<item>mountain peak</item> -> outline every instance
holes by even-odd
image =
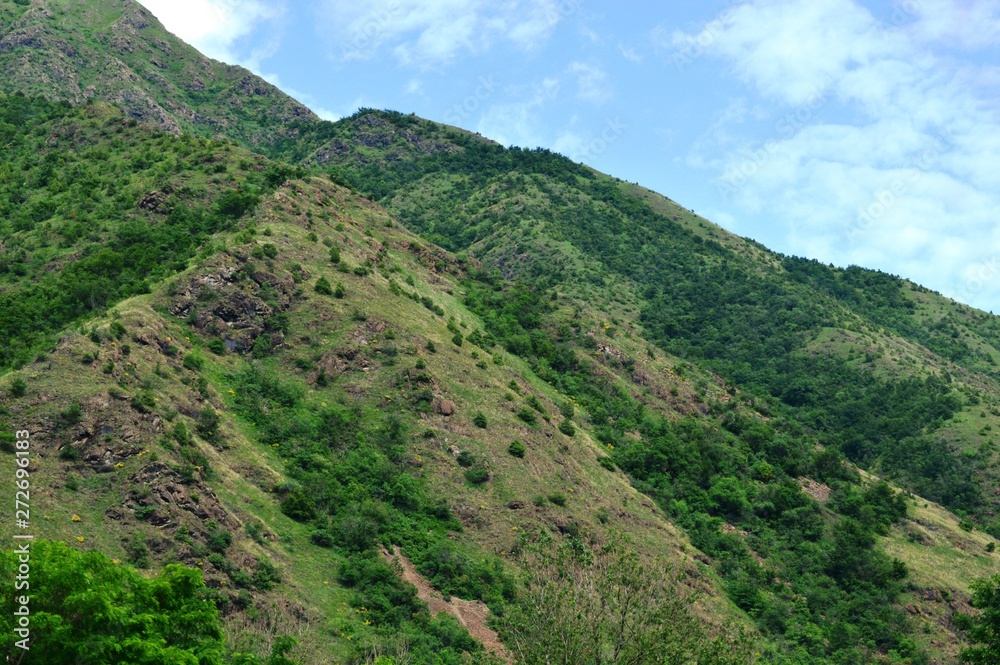
[[[174,133],[186,131],[208,136],[224,135],[252,146],[267,145],[282,136],[292,120],[319,120],[311,110],[243,67],[228,65],[208,58],[167,31],[149,11],[132,0],[101,0],[83,3],[60,0],[38,0],[29,6],[6,3],[0,9],[0,71],[7,81],[7,90],[78,104],[94,98],[119,105],[130,117]]]

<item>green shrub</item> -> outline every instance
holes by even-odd
[[[532,499],[532,503],[537,507],[542,507],[546,505],[548,501],[544,495],[538,494],[540,495],[535,495]]]
[[[474,455],[470,452],[466,450],[464,450],[459,453],[457,457],[457,461],[460,466],[468,468],[474,465],[476,460]]]
[[[574,407],[573,403],[567,400],[560,403],[559,406],[559,410],[564,419],[569,420],[574,417]]]
[[[333,296],[338,299],[343,299],[346,294],[346,288],[342,282],[338,282],[334,290]]]
[[[569,437],[575,437],[576,429],[572,422],[568,420],[563,420],[558,427],[559,431]]]
[[[330,262],[334,264],[339,264],[341,259],[339,246],[334,245],[330,247],[329,258]]]
[[[10,395],[15,398],[23,397],[26,393],[27,385],[22,377],[18,376],[13,378],[10,384]]]
[[[548,494],[547,498],[553,504],[561,507],[566,505],[567,497],[563,493],[559,492],[555,492]]]
[[[201,410],[197,419],[196,430],[199,435],[207,441],[215,441],[219,436],[220,419],[218,414],[210,407]]]
[[[289,517],[297,521],[304,522],[308,522],[315,518],[316,514],[316,510],[315,505],[311,498],[301,488],[297,488],[285,495],[281,503],[281,511]]]
[[[609,456],[603,456],[598,458],[599,464],[604,468],[610,471],[614,471],[616,469],[616,465],[613,459]]]
[[[267,591],[273,588],[277,584],[281,582],[281,576],[278,570],[275,566],[265,559],[258,559],[255,566],[251,581],[252,586],[261,591]]]
[[[59,413],[60,418],[65,426],[71,426],[79,423],[82,419],[82,409],[79,403],[73,403],[65,410]]]
[[[483,465],[475,465],[465,471],[464,475],[467,481],[476,485],[483,484],[489,480],[489,472]]]
[[[335,540],[328,530],[322,529],[315,530],[310,533],[310,539],[315,545],[326,548],[331,548],[335,545]]]
[[[270,334],[266,333],[261,333],[255,340],[250,354],[255,358],[263,358],[269,355],[273,348],[273,340]]]
[[[477,412],[473,418],[473,422],[475,426],[483,429],[487,429],[487,419],[485,415],[481,412]]]
[[[437,349],[435,344],[432,340],[428,339],[426,345],[428,352],[432,353],[436,353]]]
[[[200,371],[204,365],[204,357],[196,351],[192,351],[185,355],[182,363],[185,368],[194,371]]]
[[[518,440],[513,440],[508,447],[508,453],[513,456],[519,458],[524,458],[526,452],[526,448],[524,444]]]
[[[316,281],[314,288],[316,293],[323,295],[333,295],[333,289],[329,281],[326,277],[322,276]]]
[[[527,424],[531,426],[536,425],[537,421],[535,414],[525,406],[517,413],[517,417]]]
[[[208,342],[208,348],[213,354],[218,355],[225,355],[228,349],[223,339],[218,338],[214,338]]]
[[[463,343],[463,335],[459,332],[455,332],[452,338],[452,343],[457,346],[461,347]]]

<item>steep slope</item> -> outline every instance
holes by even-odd
[[[686,539],[653,504],[632,489],[625,476],[600,464],[607,455],[584,428],[572,432],[560,410],[584,426],[588,419],[515,357],[483,341],[481,320],[464,306],[460,289],[469,264],[418,240],[371,202],[318,177],[267,184],[295,171],[222,142],[171,136],[130,121],[114,108],[91,104],[76,109],[11,97],[9,114],[46,141],[30,171],[45,168],[48,151],[66,156],[25,194],[31,204],[51,203],[52,218],[7,229],[5,245],[24,255],[6,275],[7,303],[18,302],[50,272],[59,285],[95,257],[119,250],[123,232],[140,219],[152,231],[187,233],[190,217],[175,213],[181,204],[220,212],[234,191],[254,201],[219,218],[184,251],[170,234],[159,251],[178,251],[164,271],[144,271],[145,284],[135,296],[133,270],[102,269],[101,298],[63,320],[36,320],[29,329],[58,344],[33,346],[29,363],[3,380],[4,447],[12,427],[32,431],[36,536],[59,539],[145,568],[178,561],[201,569],[230,634],[230,649],[266,654],[282,634],[296,636],[295,662],[319,662],[406,651],[419,662],[452,662],[478,647],[452,619],[430,617],[406,586],[386,579],[376,545],[399,546],[436,588],[461,598],[485,601],[499,611],[512,600],[516,576],[513,556],[525,539],[556,532],[574,542],[603,541],[614,527],[658,568],[682,568],[691,586],[709,592],[698,602],[717,622],[732,612]],[[73,219],[59,183],[82,167],[61,142],[69,134],[80,154],[103,149],[102,176],[115,181],[117,163],[132,164],[152,145],[169,168],[137,170],[118,214],[48,254],[42,250]],[[36,151],[28,138],[13,134],[26,153]]]
[[[2,130],[13,150],[1,165],[4,252],[0,294],[11,343],[2,363],[20,370],[3,379],[5,429],[26,425],[37,433],[40,534],[101,550],[138,565],[182,561],[202,569],[236,650],[281,651],[280,635],[297,635],[301,662],[360,662],[381,656],[447,663],[488,656],[448,617],[433,618],[378,554],[399,548],[435,589],[510,615],[494,624],[511,645],[521,644],[532,588],[550,588],[519,573],[553,549],[586,569],[622,531],[651,568],[684,571],[683,588],[702,589],[699,611],[717,627],[733,616],[757,625],[768,662],[927,662],[958,650],[951,615],[966,607],[967,580],[997,567],[992,536],[964,531],[981,525],[997,536],[996,451],[989,436],[998,410],[996,320],[891,276],[854,268],[844,271],[777,254],[725,232],[667,199],[542,150],[508,150],[476,135],[401,114],[366,110],[337,124],[295,119],[283,95],[232,105],[234,70],[216,67],[218,87],[199,96],[187,90],[193,55],[130,2],[64,3],[45,0],[27,6],[3,4],[8,87],[79,102],[72,89],[42,75],[76,52],[89,54],[63,80],[102,80],[116,102],[163,128],[223,135],[299,167],[255,155],[229,142],[163,134],[99,102],[72,108],[31,98],[5,98]],[[964,514],[964,522],[858,472],[844,457]],[[129,87],[103,70],[107,62],[133,68]],[[129,90],[138,90],[167,114],[145,114]],[[160,38],[178,58],[156,72]],[[567,612],[555,628],[587,633]]]
[[[953,508],[972,512],[988,527],[996,518],[996,460],[987,448],[979,465],[955,447],[949,424],[962,405],[974,407],[984,398],[995,403],[1000,327],[996,317],[961,306],[899,278],[859,268],[837,270],[812,261],[781,256],[725,232],[658,195],[602,175],[544,151],[508,150],[463,132],[397,113],[362,112],[337,124],[319,123],[304,127],[294,150],[277,143],[274,150],[322,167],[380,201],[409,227],[453,250],[471,253],[506,276],[533,281],[539,288],[564,288],[610,314],[617,298],[621,317],[639,322],[644,338],[677,356],[693,359],[791,414],[854,461],[900,479],[913,489]],[[896,358],[892,374],[877,370],[883,356]],[[871,422],[859,422],[850,414],[874,412]],[[853,354],[840,354],[850,338],[856,338]],[[910,413],[893,413],[904,406],[900,391],[906,392]]]
[[[227,136],[251,146],[265,145],[286,134],[285,128],[291,120],[317,120],[316,116],[307,108],[243,68],[210,60],[165,30],[152,14],[136,2],[115,0],[79,2],[71,0],[48,0],[31,2],[0,2],[0,68],[5,90],[78,104],[91,99],[113,103],[124,109],[130,118],[157,125],[170,132],[188,131],[205,136]]]

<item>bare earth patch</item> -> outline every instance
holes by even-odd
[[[798,481],[802,487],[803,491],[820,503],[824,503],[828,501],[830,497],[831,491],[830,487],[825,484],[816,481],[805,477],[800,477]]]
[[[427,604],[432,616],[440,612],[445,612],[455,617],[469,632],[471,636],[482,644],[486,650],[498,656],[508,663],[513,663],[513,660],[495,631],[486,624],[490,609],[480,601],[461,600],[453,596],[447,602],[415,568],[411,561],[401,552],[398,546],[394,546],[392,554],[383,548],[380,554],[391,563],[397,565],[402,579],[414,585],[417,589],[419,599]]]

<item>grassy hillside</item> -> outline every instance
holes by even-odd
[[[101,100],[120,106],[130,118],[155,125],[173,133],[185,131],[207,137],[226,136],[252,146],[266,145],[285,134],[284,126],[292,120],[317,120],[315,114],[248,70],[211,60],[166,31],[150,12],[136,2],[116,0],[38,0],[30,2],[4,0],[0,5],[0,66],[5,90],[79,104],[89,100]]]

